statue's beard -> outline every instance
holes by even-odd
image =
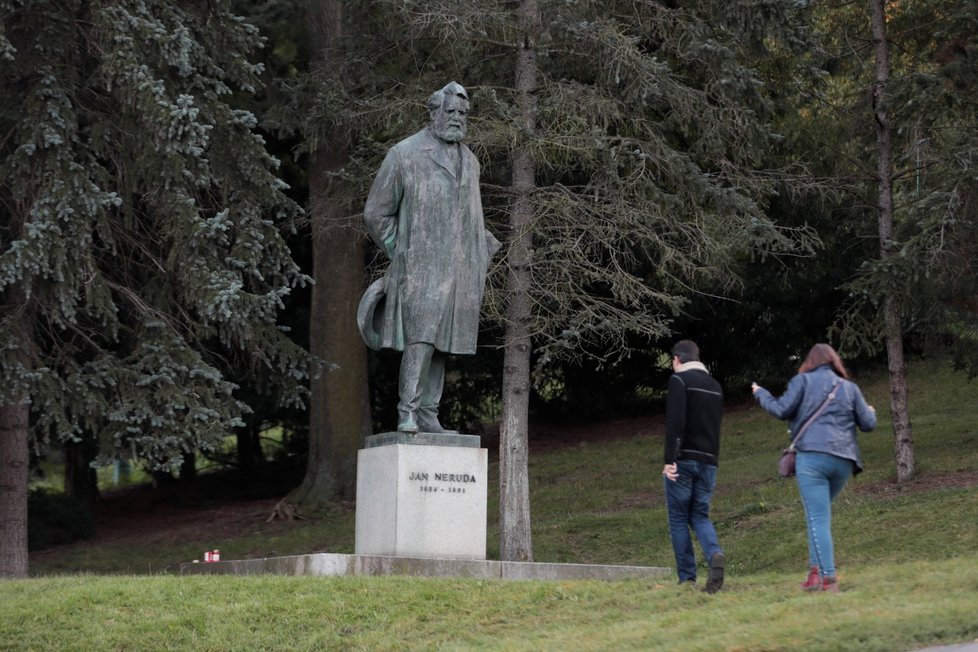
[[[436,122],[433,126],[436,137],[445,142],[452,143],[456,143],[462,141],[466,134],[466,125],[447,124]]]

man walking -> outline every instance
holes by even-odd
[[[708,562],[709,570],[705,591],[712,594],[723,586],[725,560],[714,526],[709,518],[710,504],[716,481],[723,396],[719,383],[711,377],[699,359],[699,348],[692,340],[680,340],[672,348],[672,364],[675,373],[669,378],[666,402],[666,427],[663,475],[670,533],[680,584],[696,581],[697,572],[690,527],[694,531]]]

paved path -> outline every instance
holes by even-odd
[[[976,641],[964,643],[937,647],[924,648],[912,652],[978,652],[978,639],[974,640]]]
[[[181,574],[220,574],[249,575],[264,574],[330,576],[372,576],[393,575],[518,580],[561,580],[580,579],[613,580],[671,576],[671,569],[663,567],[557,563],[507,562],[488,560],[398,557],[374,555],[317,553],[313,554],[244,560],[227,560],[218,562],[181,564]]]

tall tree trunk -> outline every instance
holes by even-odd
[[[352,498],[355,490],[357,452],[371,429],[368,393],[366,348],[360,337],[355,318],[358,304],[364,285],[365,238],[350,220],[351,209],[331,196],[330,173],[339,169],[348,161],[349,129],[337,128],[330,133],[309,162],[310,212],[313,242],[313,273],[315,281],[312,291],[310,322],[310,351],[326,363],[320,375],[311,382],[309,451],[306,476],[301,486],[289,496],[288,501],[308,510],[337,497]],[[308,4],[307,15],[318,64],[329,65],[336,60],[342,33],[343,3],[339,0],[324,0]]]
[[[257,468],[264,465],[266,461],[262,452],[260,432],[261,421],[256,414],[248,414],[243,417],[245,425],[236,430],[236,449],[238,464],[238,474],[244,479],[252,478]]]
[[[95,443],[87,437],[81,441],[77,442],[67,441],[64,446],[65,463],[64,491],[66,495],[73,497],[85,503],[91,507],[94,507],[99,497],[97,474],[91,463],[96,458]]]
[[[27,515],[27,499],[29,452],[27,431],[29,408],[26,403],[0,406],[0,578],[27,577],[28,568]]]
[[[183,484],[191,483],[197,476],[197,470],[196,466],[197,462],[196,457],[196,452],[192,451],[184,454],[184,458],[179,471],[179,481]]]
[[[537,81],[537,42],[541,27],[541,18],[536,0],[522,0],[519,9],[519,22],[522,39],[516,61],[515,86],[524,138],[513,154],[512,181],[514,196],[510,225],[508,294],[503,377],[502,419],[500,429],[500,559],[506,561],[532,561],[532,550],[528,466],[528,425],[531,345],[530,334],[531,306],[530,296],[532,236],[531,229],[533,218],[531,195],[535,188],[535,165],[530,152],[530,141],[534,136],[537,111],[536,91]]]
[[[891,128],[886,110],[886,95],[888,90],[889,74],[888,46],[886,34],[885,0],[870,0],[870,6],[873,38],[875,47],[875,79],[873,101],[877,132],[878,218],[881,258],[885,260],[893,255],[894,222]],[[903,483],[915,474],[915,461],[908,404],[907,373],[903,342],[902,305],[897,295],[890,294],[884,298],[884,330],[888,361],[890,388],[890,402],[894,437],[897,480]]]
[[[0,406],[0,578],[22,578],[28,575],[28,515],[27,510],[29,459],[29,406],[26,395],[19,400]],[[22,293],[9,287],[4,296],[3,312],[0,318],[14,320],[14,331],[21,363],[26,370],[30,368],[30,352],[33,348],[30,323]]]

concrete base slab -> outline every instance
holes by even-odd
[[[481,444],[481,438],[476,435],[453,433],[433,433],[421,432],[413,434],[398,432],[385,432],[366,437],[364,448],[370,448],[396,444],[427,446],[447,446],[471,448],[479,448]]]
[[[457,577],[483,579],[524,580],[615,580],[669,577],[672,573],[671,568],[638,566],[519,562],[506,562],[487,560],[432,558],[422,558],[318,553],[313,554],[271,558],[225,561],[213,563],[185,563],[181,565],[181,574],[219,574],[242,575],[274,574],[300,576],[384,576]]]

